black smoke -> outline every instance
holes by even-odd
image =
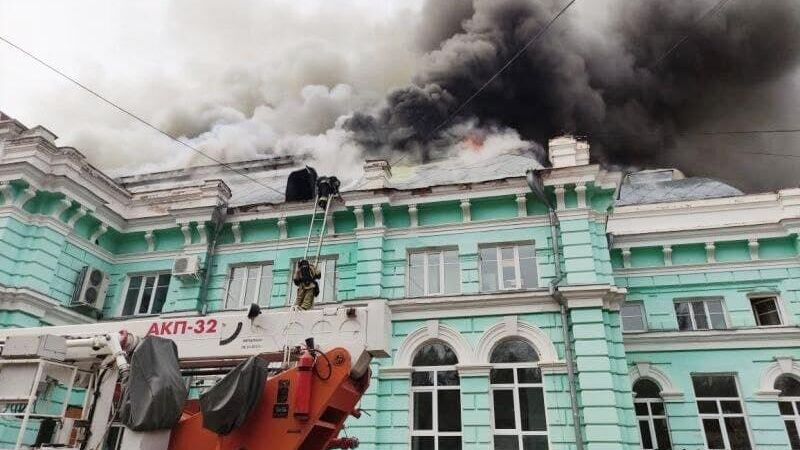
[[[378,111],[356,113],[344,124],[361,144],[374,153],[400,150],[410,152],[424,160],[438,156],[446,148],[452,126],[470,122],[481,128],[503,127],[516,129],[523,138],[545,145],[549,138],[566,133],[587,137],[602,162],[627,165],[648,165],[674,162],[670,155],[681,146],[692,145],[694,135],[703,135],[710,123],[718,127],[727,123],[719,118],[745,102],[751,93],[785,77],[797,68],[800,54],[800,0],[729,0],[717,11],[707,14],[717,0],[642,0],[578,1],[544,36],[443,127],[437,128],[493,75],[553,17],[568,0],[480,0],[456,2],[429,0],[425,7],[419,42],[427,53],[412,85],[392,91]],[[796,93],[787,93],[784,100],[800,98]],[[769,109],[771,99],[757,107]],[[753,110],[754,119],[761,111]]]

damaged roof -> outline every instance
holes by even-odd
[[[615,203],[616,206],[636,205],[707,199],[739,196],[744,195],[742,191],[723,182],[709,178],[697,177],[684,178],[682,173],[676,170],[655,170],[645,171],[629,174],[621,186],[618,198]]]

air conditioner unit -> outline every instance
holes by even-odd
[[[183,277],[197,277],[200,271],[200,258],[196,255],[185,255],[179,257],[174,260],[172,271],[172,276]]]
[[[102,311],[109,283],[109,276],[104,272],[94,267],[84,266],[80,272],[77,279],[76,287],[71,304],[73,306],[88,306],[98,311]]]

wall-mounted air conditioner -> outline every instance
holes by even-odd
[[[200,270],[200,259],[198,255],[186,255],[175,258],[172,269],[172,275],[179,277],[198,277]]]
[[[72,299],[71,306],[88,306],[98,311],[102,311],[109,283],[109,278],[108,274],[94,267],[84,266],[79,273],[74,294]]]

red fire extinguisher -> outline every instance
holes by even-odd
[[[301,355],[296,366],[297,374],[295,389],[294,408],[294,416],[299,420],[303,421],[308,420],[310,413],[311,394],[312,382],[312,371],[315,359],[307,348]]]

